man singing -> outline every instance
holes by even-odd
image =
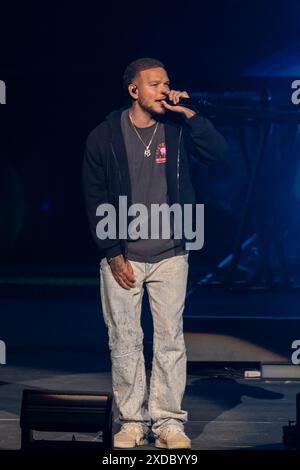
[[[121,429],[114,437],[114,447],[119,448],[130,448],[144,444],[151,428],[155,438],[155,446],[159,448],[190,448],[192,443],[184,431],[188,413],[180,408],[186,384],[186,352],[183,333],[183,316],[188,270],[188,253],[184,238],[174,237],[174,226],[170,238],[159,237],[121,237],[118,230],[116,236],[107,238],[99,237],[96,230],[99,219],[95,211],[102,204],[112,204],[116,212],[116,220],[119,220],[119,196],[127,196],[128,205],[143,204],[150,211],[152,204],[193,204],[194,194],[189,171],[189,155],[207,163],[224,159],[226,147],[225,141],[208,120],[193,110],[180,104],[181,98],[190,98],[186,91],[178,91],[171,89],[167,71],[160,61],[150,58],[142,58],[134,61],[127,66],[123,79],[125,88],[131,98],[131,106],[114,111],[90,133],[87,140],[83,168],[84,192],[88,217],[92,233],[100,252],[100,280],[102,309],[105,323],[108,329],[112,366],[112,382],[114,398],[120,414]],[[147,289],[153,321],[153,359],[149,395],[147,389],[143,349],[143,333],[140,320],[144,285]]]

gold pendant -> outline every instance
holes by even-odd
[[[144,154],[145,157],[149,157],[151,154],[151,153],[150,149],[145,149]]]

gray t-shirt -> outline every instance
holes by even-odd
[[[162,239],[161,234],[161,226],[160,231],[159,239],[150,239],[150,229],[151,225],[150,210],[151,204],[159,204],[168,203],[166,173],[167,151],[166,147],[164,127],[163,123],[158,123],[157,129],[150,146],[151,155],[148,157],[144,155],[145,147],[136,133],[131,123],[127,109],[122,113],[121,120],[121,125],[127,154],[132,191],[132,203],[142,203],[147,207],[149,216],[147,221],[149,232],[149,239],[128,240],[128,249],[127,258],[134,261],[154,263],[173,256],[187,253],[182,246],[181,240],[172,238],[168,239]],[[152,137],[156,124],[146,128],[136,128],[143,141],[147,146]]]

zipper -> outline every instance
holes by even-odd
[[[110,144],[111,148],[116,164],[118,171],[119,180],[120,184],[120,190],[122,190],[122,183],[120,169],[118,161],[116,155],[115,150],[114,150],[112,142]],[[125,240],[119,240],[123,243],[124,249],[124,254],[125,258],[126,258],[128,251],[127,241]]]
[[[118,170],[119,179],[120,183],[120,190],[121,188],[121,175],[118,161],[114,150],[113,145],[114,144],[110,143],[111,149],[116,163]]]
[[[179,200],[179,189],[180,191],[179,182],[179,178],[180,160],[180,145],[182,133],[182,127],[180,128],[179,141],[178,146],[177,163],[177,202],[181,202]]]

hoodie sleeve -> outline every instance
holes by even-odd
[[[109,258],[122,254],[122,250],[120,242],[118,239],[111,239],[107,238],[103,240],[97,237],[96,228],[101,217],[95,215],[97,208],[100,204],[109,203],[107,183],[103,166],[100,150],[94,135],[91,133],[87,140],[84,153],[82,177],[83,183],[83,189],[86,211],[92,236],[100,252],[105,256]]]
[[[191,154],[205,163],[224,161],[227,151],[227,145],[224,138],[215,128],[209,120],[196,113],[194,116],[188,119],[185,119],[186,126],[184,132],[184,137],[188,150]]]

